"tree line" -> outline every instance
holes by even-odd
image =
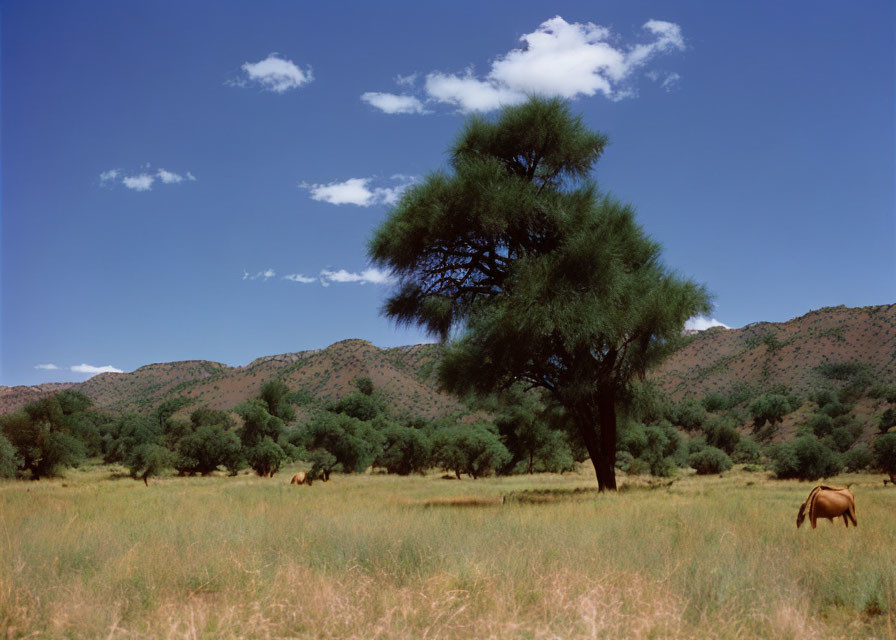
[[[134,478],[144,480],[170,470],[180,475],[204,475],[221,470],[233,475],[248,467],[261,476],[273,476],[287,463],[305,462],[309,480],[328,479],[331,473],[359,473],[373,467],[402,476],[438,468],[457,477],[569,471],[591,456],[573,420],[539,392],[516,385],[505,392],[471,399],[468,414],[429,420],[420,417],[392,415],[387,401],[368,378],[358,378],[351,393],[319,406],[312,406],[309,393],[291,390],[278,379],[265,382],[257,396],[237,405],[231,412],[199,407],[184,415],[192,402],[184,398],[168,399],[149,414],[127,413],[115,416],[93,409],[87,396],[69,390],[30,403],[20,410],[0,418],[0,477],[48,477],[93,458],[123,465]],[[672,403],[655,385],[645,382],[634,385],[620,418],[614,468],[625,473],[669,477],[690,466],[699,474],[718,474],[739,463],[752,470],[770,469],[779,478],[813,479],[875,467],[896,474],[896,430],[891,432],[890,408],[880,418],[880,434],[870,447],[855,443],[861,431],[843,394],[827,389],[809,395],[815,411],[799,425],[799,436],[789,442],[772,442],[773,427],[805,401],[779,387],[751,399],[738,392]],[[299,422],[295,408],[306,404],[308,417]]]

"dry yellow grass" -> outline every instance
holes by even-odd
[[[760,474],[732,473],[723,478],[683,478],[668,488],[651,488],[645,479],[627,479],[619,495],[598,496],[577,490],[595,485],[590,473],[451,481],[439,477],[343,476],[308,487],[289,486],[290,471],[273,478],[163,478],[147,486],[127,479],[110,479],[109,469],[92,469],[53,482],[0,482],[0,626],[9,637],[158,638],[815,638],[896,637],[896,490],[872,475],[837,478],[838,483],[855,482],[859,528],[821,522],[817,530],[795,529],[795,516],[811,485],[768,481]]]

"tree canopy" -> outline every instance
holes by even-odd
[[[455,337],[440,368],[440,380],[449,391],[485,394],[519,382],[544,389],[575,423],[595,465],[600,490],[615,488],[616,409],[626,401],[631,383],[674,347],[688,318],[711,309],[704,287],[674,274],[660,261],[660,248],[636,222],[633,208],[598,190],[589,177],[608,141],[603,134],[588,129],[563,101],[534,98],[524,104],[504,109],[495,121],[477,116],[470,119],[451,150],[451,172],[436,172],[406,192],[371,240],[369,251],[373,262],[389,269],[400,281],[384,312],[400,323],[419,325],[444,340]]]

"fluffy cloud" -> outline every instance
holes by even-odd
[[[54,364],[49,363],[47,364],[41,364],[35,365],[34,369],[45,370],[58,370],[60,367]]]
[[[246,270],[241,280],[255,280],[260,278],[266,281],[267,280],[275,276],[276,272],[271,267],[263,271],[260,271],[254,275],[250,276],[250,275]]]
[[[731,328],[726,325],[713,318],[712,319],[702,316],[698,316],[688,320],[684,327],[686,331],[702,331],[714,327],[722,327],[726,329]]]
[[[364,96],[389,96],[409,101],[416,98],[421,113],[426,102],[451,104],[466,112],[491,110],[523,101],[527,95],[557,96],[569,99],[600,93],[611,100],[620,100],[636,94],[630,83],[635,72],[657,55],[685,49],[685,44],[678,24],[651,19],[642,26],[650,41],[628,46],[617,45],[619,39],[609,28],[591,23],[568,23],[559,15],[540,24],[535,31],[520,36],[523,46],[495,58],[488,73],[478,78],[470,67],[460,75],[434,71],[425,76],[422,99],[411,96],[367,92]],[[396,110],[396,102],[365,100],[387,113],[407,113],[412,111]],[[397,83],[406,86],[414,83],[416,76],[398,77]]]
[[[334,182],[326,184],[310,184],[302,182],[299,186],[309,191],[312,199],[336,205],[349,204],[365,207],[376,205],[390,205],[396,203],[404,191],[414,182],[414,178],[395,174],[391,179],[399,183],[390,187],[386,186],[374,187],[369,186],[374,178],[353,178],[340,182]]]
[[[70,370],[74,372],[81,373],[95,374],[111,372],[112,373],[123,373],[123,371],[110,365],[98,367],[84,363],[84,364],[72,366]]]
[[[291,61],[280,57],[276,53],[272,53],[265,59],[254,63],[246,62],[241,67],[246,76],[233,83],[239,86],[245,86],[249,84],[254,84],[271,91],[280,94],[292,89],[298,88],[312,81],[313,77],[310,65],[305,71]]]
[[[100,174],[100,184],[104,186],[110,186],[119,181],[129,189],[137,191],[150,191],[157,179],[164,184],[176,184],[185,180],[196,181],[196,177],[188,170],[184,176],[161,168],[154,172],[150,172],[150,165],[146,164],[138,174],[126,175],[119,169],[111,169]]]
[[[367,92],[361,95],[361,100],[375,107],[388,114],[423,114],[427,113],[422,102],[417,98],[413,96],[378,92]]]
[[[316,282],[317,278],[312,277],[308,277],[301,274],[290,274],[283,277],[283,279],[294,282],[308,284]]]
[[[111,169],[100,174],[100,182],[104,184],[115,181],[121,172],[117,169]]]
[[[387,272],[376,268],[368,268],[359,273],[354,272],[350,272],[344,269],[340,269],[336,271],[324,270],[320,272],[321,283],[326,286],[333,282],[339,283],[382,284],[390,284],[394,282],[394,278]]]
[[[144,173],[134,176],[125,176],[122,181],[127,188],[137,191],[146,191],[150,190],[155,179],[155,176]]]

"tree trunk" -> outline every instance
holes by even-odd
[[[615,394],[604,392],[599,397],[598,404],[601,445],[600,450],[601,458],[599,475],[603,475],[603,486],[600,490],[616,490],[615,466],[617,430],[615,398]]]
[[[616,422],[615,399],[612,393],[602,393],[598,401],[597,413],[585,407],[578,407],[573,413],[578,424],[579,430],[594,466],[600,492],[617,489],[615,474],[616,433]]]

